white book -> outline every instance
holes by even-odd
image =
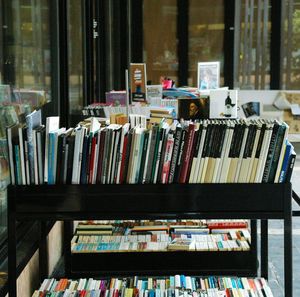
[[[136,173],[138,164],[139,154],[140,156],[142,152],[140,149],[140,145],[142,138],[142,128],[136,127],[134,133],[133,138],[134,136],[134,144],[131,151],[132,155],[132,158],[131,167],[129,171],[129,182],[130,184],[134,184],[135,183]]]
[[[218,182],[217,181],[217,178],[221,162],[222,154],[224,150],[224,148],[226,144],[226,138],[228,134],[228,128],[226,124],[227,123],[223,121],[220,123],[223,127],[222,128],[222,134],[219,135],[223,137],[223,139],[220,139],[220,143],[218,144],[220,147],[216,158],[214,158],[214,166],[211,178],[209,182],[214,183]],[[225,132],[224,130],[225,128]]]
[[[243,137],[242,144],[238,160],[235,176],[234,181],[236,183],[238,182],[240,174],[241,174],[241,168],[242,162],[244,158],[243,159],[245,148],[246,150],[246,143],[249,131],[249,124],[247,123],[245,123],[246,127],[245,128]]]
[[[117,165],[117,159],[119,152],[119,148],[120,138],[122,130],[121,127],[115,131],[116,135],[115,136],[115,141],[113,149],[113,155],[111,167],[112,167],[111,172],[110,183],[113,184],[114,182],[115,173]]]
[[[220,173],[219,181],[220,183],[224,183],[227,181],[227,177],[230,164],[230,160],[229,155],[231,144],[233,137],[234,130],[235,124],[234,122],[230,122],[229,125],[229,130],[228,139],[226,145],[226,147],[222,163],[220,167],[221,168]]]
[[[101,132],[101,128],[98,132],[97,142],[96,143],[94,153],[95,156],[94,157],[93,171],[92,184],[95,184],[96,182],[97,173],[98,165],[99,156],[100,142]]]
[[[34,129],[32,133],[32,141],[33,149],[34,165],[34,177],[35,185],[39,185],[38,174],[38,166],[37,149],[37,136],[36,129]]]
[[[205,120],[204,119],[202,132],[201,134],[201,138],[200,142],[199,147],[197,158],[195,164],[195,168],[192,178],[190,175],[190,183],[198,183],[200,182],[201,172],[201,162],[203,149],[206,136],[208,122]]]
[[[24,155],[25,151],[24,146],[23,133],[23,129],[20,125],[18,129],[19,139],[19,151],[20,155],[21,169],[22,181],[22,185],[26,185],[26,176],[25,161],[25,157]]]
[[[276,173],[274,180],[274,183],[278,183],[281,171],[282,163],[284,158],[285,152],[285,147],[284,142],[285,144],[285,138],[286,140],[288,136],[289,126],[285,123],[284,123],[286,127],[284,135],[284,139],[282,145],[280,155],[278,162]]]
[[[24,141],[24,150],[25,166],[26,180],[26,184],[29,185],[30,185],[30,175],[29,166],[28,149],[28,142],[26,141]]]
[[[258,163],[255,179],[255,182],[259,183],[262,182],[263,174],[267,157],[272,134],[273,126],[274,125],[272,122],[271,124],[267,124],[266,136],[264,138],[262,146],[262,150],[259,158]]]
[[[225,134],[222,148],[221,157],[217,159],[216,166],[215,164],[215,169],[213,177],[213,183],[217,183],[219,182],[222,166],[225,154],[227,145],[230,132],[230,123],[228,122],[226,122],[226,130]]]
[[[208,155],[204,157],[203,163],[203,167],[201,173],[200,183],[202,183],[206,182],[205,179],[206,174],[210,158]],[[215,129],[217,124],[219,123],[213,120],[211,123],[212,123],[213,129]],[[210,140],[214,135],[211,134],[213,133],[210,133],[210,139],[207,140],[210,142]],[[216,133],[215,130],[214,133]],[[207,152],[206,154],[208,154]],[[208,149],[209,151],[209,148]]]
[[[10,176],[11,180],[11,184],[14,185],[16,184],[15,177],[14,163],[13,156],[14,153],[12,141],[12,134],[11,127],[8,127],[7,130],[7,140],[8,146],[9,162]]]
[[[49,136],[49,132],[51,132],[58,129],[59,127],[59,123],[60,119],[59,116],[55,116],[53,117],[47,117],[46,122],[45,141],[45,149],[44,174],[44,182],[48,183],[48,146]]]
[[[75,129],[75,139],[74,150],[73,161],[72,180],[72,184],[79,184],[80,180],[81,164],[82,152],[83,140],[86,130],[86,128],[84,127],[78,127],[76,128]]]

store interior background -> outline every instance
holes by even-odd
[[[158,83],[160,76],[167,76],[174,80],[177,86],[197,86],[197,62],[221,61],[221,85],[246,90],[300,90],[300,0],[217,0],[213,1],[201,0],[102,0],[0,0],[0,84],[8,84],[15,88],[24,88],[46,91],[48,103],[43,108],[43,116],[60,114],[64,126],[76,123],[83,107],[91,102],[105,102],[105,91],[125,89],[125,72],[130,62],[144,62],[147,66],[147,78],[153,84]],[[269,261],[270,275],[270,283],[277,297],[283,296],[283,254],[282,223],[271,222],[270,257]],[[0,271],[7,271],[7,239],[6,188],[2,187],[0,196]],[[38,250],[21,275],[18,285],[24,296],[38,286],[37,271]],[[49,236],[50,265],[49,272],[51,272],[62,253],[61,245],[62,229],[61,223],[57,223]],[[294,295],[300,297],[300,283],[296,281],[300,273],[300,219],[294,219]],[[20,258],[35,246],[31,235],[35,228],[34,223],[19,226]],[[300,162],[298,157],[293,178],[295,189],[299,194]],[[296,151],[300,152],[300,145],[295,143]]]

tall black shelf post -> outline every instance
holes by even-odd
[[[293,268],[292,263],[293,265],[292,254],[292,198],[292,190],[289,188],[285,188],[285,195],[286,199],[284,201],[284,268],[285,290],[285,296],[292,296],[293,294]]]
[[[17,295],[16,285],[17,279],[17,273],[16,269],[17,261],[17,251],[16,242],[17,244],[16,237],[16,221],[15,204],[14,193],[11,192],[15,190],[13,189],[9,187],[8,190],[8,197],[7,201],[8,205],[7,204],[8,214],[8,249],[9,253],[8,258],[8,281],[9,293],[9,297],[16,297]]]

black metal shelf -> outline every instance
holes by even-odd
[[[65,246],[67,254],[70,255],[70,238],[72,233],[70,221],[80,219],[155,219],[168,218],[172,219],[187,218],[212,218],[216,219],[235,218],[251,219],[255,220],[284,219],[285,257],[285,296],[292,297],[292,253],[291,212],[292,189],[291,184],[181,184],[159,185],[100,185],[8,186],[8,195],[9,263],[9,289],[10,297],[16,297],[16,288],[15,257],[16,253],[15,238],[15,226],[17,220],[65,220]],[[209,273],[222,274],[222,272],[236,274],[236,270],[225,266],[230,257],[242,256],[244,252],[220,252],[215,254],[223,264],[219,266],[209,267],[210,262],[203,252],[172,253],[160,255],[153,253],[142,253],[131,260],[130,269],[118,269],[116,257],[120,256],[121,261],[128,261],[135,253],[106,254],[104,259],[99,253],[96,261],[103,261],[112,265],[111,270],[106,274],[123,273],[140,273],[147,273],[153,268],[147,267],[157,257],[156,261],[164,266],[160,271],[164,273],[173,273],[177,271]],[[77,268],[75,258],[66,257],[66,272],[68,273],[72,265],[77,269],[90,255],[85,255],[78,263]],[[137,260],[137,257],[150,257],[143,268]],[[267,242],[267,234],[262,233],[264,245],[262,253],[265,257]],[[262,276],[267,277],[267,264],[262,259]],[[81,269],[88,271],[93,259],[89,259]],[[240,259],[241,271],[242,267],[250,258]],[[198,265],[203,265],[203,269],[199,272]],[[132,261],[139,263],[137,268]],[[190,261],[186,261],[186,257],[190,257]]]

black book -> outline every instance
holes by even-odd
[[[157,178],[157,183],[159,183],[161,182],[161,178],[162,172],[164,161],[166,151],[166,147],[168,135],[170,133],[174,133],[170,129],[168,133],[165,133],[168,131],[164,131],[162,145],[160,156],[160,160],[158,173]]]
[[[146,175],[144,183],[150,183],[152,175],[152,169],[154,161],[155,145],[156,147],[157,136],[159,128],[159,126],[158,124],[154,124],[152,127],[152,132],[150,145],[149,152],[147,167]]]
[[[273,158],[272,159],[270,171],[268,179],[268,182],[274,182],[275,177],[281,152],[281,149],[284,143],[284,139],[286,134],[287,125],[284,123],[282,123],[279,128],[278,133],[278,134],[274,150]]]
[[[37,152],[38,170],[39,184],[43,184],[44,182],[44,161],[45,155],[44,157],[45,149],[45,126],[40,126],[36,133],[37,147]]]
[[[267,157],[264,169],[262,181],[264,183],[268,182],[269,178],[269,173],[270,175],[272,161],[274,154],[276,144],[279,130],[280,126],[278,122],[276,121],[275,121],[273,126],[271,138],[268,150]]]
[[[66,179],[64,182],[64,183],[71,184],[72,180],[73,162],[74,152],[75,137],[75,134],[72,133],[71,135],[67,137],[67,142],[66,146],[67,154],[67,166],[66,175]]]
[[[179,154],[180,147],[182,135],[183,127],[182,129],[181,125],[177,125],[175,132],[175,136],[174,143],[173,151],[171,161],[169,175],[169,183],[172,183],[175,179],[175,172],[178,158]]]
[[[135,128],[131,128],[128,133],[128,140],[126,150],[125,159],[124,178],[123,180],[125,184],[127,180],[127,179],[129,163],[130,154],[131,150],[131,145],[133,137],[134,129]]]
[[[179,181],[180,173],[182,166],[184,156],[183,155],[185,143],[187,141],[188,131],[188,126],[184,126],[182,130],[181,140],[180,143],[178,157],[175,169],[174,176],[174,182],[178,183]]]
[[[260,156],[261,151],[262,147],[262,145],[266,129],[266,123],[263,123],[261,130],[261,131],[257,147],[255,155],[255,159],[256,158],[258,159]]]
[[[87,135],[85,135],[83,141],[82,158],[81,170],[80,179],[80,183],[82,184],[86,184],[87,182],[86,170],[87,164],[88,149],[89,145],[89,136]]]
[[[149,130],[146,130],[144,136],[143,150],[142,153],[141,161],[139,174],[138,183],[142,183],[143,181],[143,175],[145,166],[145,162],[146,158],[148,145],[149,139]]]

